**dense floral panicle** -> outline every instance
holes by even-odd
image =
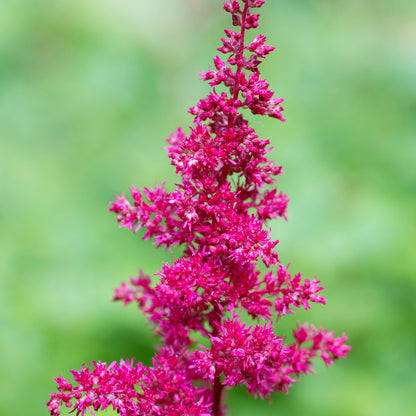
[[[164,346],[150,367],[126,361],[108,364],[95,362],[90,366],[72,372],[74,383],[58,376],[58,393],[52,393],[48,405],[51,416],[58,416],[62,404],[83,416],[87,410],[102,410],[110,406],[122,416],[226,416],[221,402],[223,389],[241,384],[247,387],[248,392],[263,398],[277,391],[286,391],[302,374],[313,373],[312,360],[317,355],[328,365],[349,352],[345,335],[336,338],[332,332],[299,323],[293,333],[295,341],[287,345],[275,332],[273,316],[280,318],[300,307],[309,309],[312,302],[325,304],[325,300],[319,293],[323,288],[316,279],[301,279],[300,273],[292,276],[280,262],[276,248],[278,241],[271,240],[267,221],[276,218],[287,218],[288,196],[276,189],[277,177],[283,173],[282,168],[266,157],[271,149],[269,139],[260,139],[244,114],[264,115],[284,121],[281,97],[277,98],[259,71],[260,64],[275,48],[266,44],[266,37],[260,33],[247,41],[247,31],[259,26],[259,14],[252,11],[264,5],[264,0],[232,0],[224,2],[224,9],[231,14],[234,30],[226,29],[212,67],[199,75],[213,89],[188,110],[195,118],[188,134],[179,128],[168,139],[167,153],[181,180],[170,193],[165,189],[165,185],[139,189],[132,186],[130,201],[121,193],[108,209],[116,214],[119,225],[135,232],[144,229],[143,240],[152,239],[155,245],[168,249],[175,245],[183,247],[183,256],[165,264],[154,279],[139,272],[139,276],[121,284],[115,291],[113,299],[125,304],[136,303],[149,320]],[[242,312],[264,325],[247,326],[237,314]],[[260,259],[268,269],[276,264],[277,270],[261,272],[258,263]],[[195,336],[205,337],[208,346],[196,346]]]
[[[142,227],[146,229],[144,239],[153,238],[158,246],[184,245],[184,257],[170,265],[166,264],[158,274],[161,278],[159,283],[151,284],[149,277],[131,278],[131,285],[124,283],[117,289],[114,299],[122,300],[125,305],[134,300],[148,317],[163,342],[178,351],[192,344],[192,331],[211,338],[212,348],[195,352],[199,365],[207,370],[210,379],[217,377],[221,371],[229,385],[244,383],[250,392],[264,397],[274,390],[286,391],[300,373],[310,372],[310,358],[316,354],[317,348],[304,348],[299,344],[283,346],[280,338],[274,337],[270,319],[275,311],[279,317],[293,312],[292,307],[309,309],[312,302],[325,304],[325,299],[317,293],[323,289],[317,280],[302,279],[300,274],[292,276],[282,264],[278,266],[277,273],[267,272],[262,277],[255,264],[260,257],[267,267],[280,262],[275,248],[277,241],[270,240],[269,231],[263,226],[266,221],[280,217],[286,218],[289,197],[276,189],[265,189],[266,185],[274,185],[283,169],[267,159],[269,140],[260,140],[241,113],[246,109],[253,114],[267,115],[284,121],[281,104],[283,99],[275,97],[267,82],[260,77],[259,64],[274,48],[266,44],[266,37],[260,34],[246,44],[244,32],[258,26],[259,15],[252,13],[250,9],[262,7],[264,0],[232,0],[224,4],[224,9],[232,15],[233,23],[239,30],[225,30],[226,37],[221,38],[222,44],[218,49],[227,58],[213,57],[214,68],[199,74],[214,89],[188,111],[194,116],[194,124],[188,135],[180,128],[167,139],[169,157],[183,181],[170,194],[161,187],[150,190],[131,188],[132,205],[122,194],[109,209],[117,213],[120,225],[136,231]],[[223,322],[222,313],[243,308],[251,317],[266,319],[270,323],[261,330],[268,332],[280,353],[269,367],[265,366],[262,377],[246,375],[235,356],[231,361],[218,351],[233,339],[235,344],[253,342],[260,327],[256,327],[253,334],[236,318]],[[328,349],[319,347],[323,358],[327,360]],[[270,353],[271,349],[260,343],[258,349]],[[221,85],[228,91],[216,92],[215,87]],[[339,341],[341,350],[345,339],[341,337]],[[255,352],[252,345],[248,349]]]

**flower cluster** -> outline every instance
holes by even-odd
[[[211,401],[204,388],[194,387],[187,372],[187,353],[179,354],[168,348],[164,348],[153,360],[153,366],[149,367],[122,360],[119,365],[115,362],[110,364],[93,362],[91,368],[83,368],[79,371],[71,371],[76,385],[72,384],[61,377],[55,379],[58,384],[59,393],[52,393],[48,406],[51,415],[56,416],[60,415],[60,407],[63,403],[68,407],[72,407],[77,416],[85,414],[86,409],[103,410],[110,406],[122,416],[153,416],[157,415],[180,416],[184,415],[195,416],[210,416]]]
[[[325,304],[325,300],[319,293],[323,288],[316,279],[302,279],[300,273],[292,276],[280,262],[276,248],[278,241],[271,241],[267,221],[281,217],[286,219],[288,197],[277,190],[276,182],[283,169],[265,157],[270,150],[269,140],[260,139],[244,116],[246,112],[268,116],[284,121],[281,104],[283,99],[275,97],[268,84],[260,75],[259,64],[274,48],[266,44],[266,38],[260,34],[247,43],[246,31],[258,27],[259,14],[253,11],[264,4],[264,0],[232,0],[224,3],[224,9],[231,14],[235,30],[227,30],[218,51],[224,56],[213,58],[214,68],[199,75],[213,88],[210,93],[188,111],[195,117],[188,135],[180,128],[167,139],[169,157],[181,181],[172,192],[165,191],[165,183],[152,189],[131,187],[131,200],[117,195],[109,210],[116,213],[119,225],[134,231],[144,228],[144,239],[153,239],[156,246],[168,249],[175,245],[183,247],[183,256],[164,266],[154,279],[141,273],[115,290],[114,299],[122,301],[124,305],[134,302],[146,316],[164,346],[150,367],[127,361],[109,364],[93,362],[91,367],[72,372],[75,385],[61,377],[56,378],[59,393],[53,393],[48,404],[51,415],[58,416],[62,403],[84,416],[86,409],[104,409],[110,405],[121,415],[167,415],[224,416],[223,396],[226,389],[241,384],[246,386],[249,393],[265,398],[273,392],[286,391],[303,374],[312,373],[312,358],[318,355],[328,365],[347,354],[350,347],[344,344],[346,336],[336,338],[332,332],[301,324],[293,331],[294,343],[288,344],[275,333],[274,321],[300,307],[308,310],[313,302]],[[255,321],[248,327],[242,318],[243,313]],[[195,334],[206,341],[206,345],[196,345]],[[261,272],[260,260],[268,270]]]

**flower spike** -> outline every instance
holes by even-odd
[[[294,341],[290,343],[277,334],[277,324],[286,315],[301,307],[308,311],[313,303],[325,304],[320,281],[290,274],[287,266],[281,264],[276,247],[279,241],[270,239],[269,220],[287,217],[289,198],[275,186],[283,168],[267,158],[270,148],[268,139],[259,138],[249,120],[255,115],[264,115],[284,121],[282,102],[261,76],[259,66],[275,48],[266,44],[266,36],[259,34],[248,41],[249,31],[259,25],[259,11],[265,0],[232,0],[224,2],[224,10],[231,14],[233,29],[226,29],[211,69],[199,74],[212,90],[188,111],[194,119],[188,133],[179,128],[167,139],[168,156],[180,179],[172,191],[165,189],[165,184],[151,188],[130,188],[131,199],[116,195],[108,210],[116,214],[119,225],[133,231],[144,230],[144,239],[166,249],[175,245],[183,247],[183,255],[162,266],[152,279],[142,272],[115,289],[113,300],[121,301],[124,305],[135,303],[147,318],[162,344],[149,367],[126,359],[109,364],[96,362],[72,372],[73,381],[57,377],[58,393],[52,393],[47,405],[51,416],[58,416],[63,404],[78,415],[111,407],[123,416],[225,416],[224,391],[238,385],[245,385],[249,394],[265,398],[276,392],[286,392],[302,375],[313,373],[313,359],[318,355],[327,366],[347,354],[346,335],[336,338],[334,333],[311,325],[298,323],[293,332]],[[196,336],[205,340],[203,346],[196,343]],[[253,319],[251,325],[246,323],[242,315]]]

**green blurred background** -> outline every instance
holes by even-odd
[[[125,230],[119,230],[107,207],[114,194],[128,190],[129,185],[148,186],[167,180],[170,187],[177,180],[165,154],[163,140],[178,126],[188,127],[192,120],[186,110],[209,91],[197,73],[208,69],[224,27],[230,27],[229,16],[222,12],[220,0],[10,0],[0,2],[0,176],[1,203],[0,272],[0,415],[47,415],[45,403],[55,386],[53,378],[92,360],[112,361],[131,356],[149,363],[155,340],[136,308],[111,303],[112,289],[140,269],[154,274],[170,256]],[[415,408],[416,229],[415,223],[416,181],[416,3],[411,0],[269,0],[262,12],[261,31],[278,50],[263,64],[263,73],[279,96],[285,97],[286,124],[263,117],[252,117],[254,127],[276,147],[271,156],[285,168],[279,186],[291,197],[289,221],[272,223],[273,237],[279,239],[280,260],[306,276],[317,275],[326,288],[327,306],[316,305],[311,311],[284,318],[280,331],[286,335],[298,319],[347,333],[353,348],[348,358],[328,369],[318,364],[318,375],[306,377],[292,388],[289,395],[276,395],[272,404],[248,398],[240,388],[229,395],[230,414],[242,416],[255,414],[368,416],[411,415]]]

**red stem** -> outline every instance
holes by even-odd
[[[221,403],[223,386],[220,379],[220,375],[216,370],[213,386],[213,416],[221,416]],[[212,326],[212,335],[217,337],[219,328],[218,329],[218,324],[222,319],[222,313],[218,306],[214,307],[215,314],[218,318],[218,323],[215,322],[215,317]]]
[[[214,383],[213,388],[213,416],[220,416],[221,414],[221,400],[223,385],[221,384],[220,377],[219,375],[215,375]]]

